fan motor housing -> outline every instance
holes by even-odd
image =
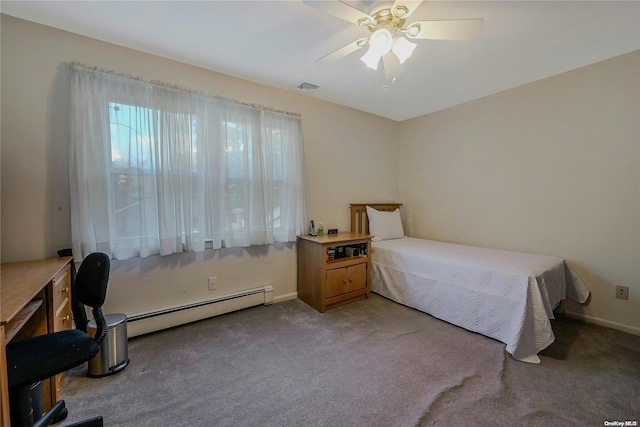
[[[406,20],[402,18],[393,13],[391,9],[383,9],[373,15],[376,23],[372,23],[368,20],[361,25],[367,25],[369,30],[374,33],[378,29],[386,25],[391,25],[396,31],[402,28]],[[406,12],[406,9],[401,6],[396,8],[396,12],[402,9]]]

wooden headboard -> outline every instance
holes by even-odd
[[[401,206],[401,203],[365,203],[361,204],[350,204],[351,216],[351,232],[369,234],[369,224],[366,211],[366,205],[380,211],[393,211]]]

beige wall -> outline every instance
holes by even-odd
[[[640,334],[640,171],[640,51],[625,55],[402,123],[399,184],[399,199],[406,204],[405,225],[412,236],[474,245],[552,255],[565,258],[591,288],[592,298],[588,305],[568,304],[567,309],[590,320]],[[614,299],[615,285],[630,286],[629,301]]]
[[[389,120],[306,96],[253,83],[2,15],[1,28],[1,102],[2,106],[1,153],[2,214],[1,225],[2,262],[7,262],[56,256],[56,250],[70,246],[68,151],[69,62],[76,61],[152,80],[159,80],[251,103],[255,103],[302,114],[311,216],[327,226],[347,229],[349,225],[348,202],[364,200],[395,200],[397,196],[397,151],[394,137],[398,124]],[[130,314],[214,297],[267,284],[274,285],[274,300],[295,297],[297,289],[295,244],[225,250],[112,262],[112,271],[106,311]],[[209,291],[206,284],[208,276],[217,276],[217,290]],[[355,162],[353,158],[365,155],[366,161]]]

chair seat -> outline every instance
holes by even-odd
[[[8,381],[9,388],[25,386],[45,379],[75,367],[89,360],[99,352],[100,346],[92,337],[79,330],[65,330],[59,332],[38,336],[6,346]]]

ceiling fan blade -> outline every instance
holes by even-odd
[[[420,6],[423,0],[416,1],[400,0],[396,0],[391,8],[392,13],[399,18],[404,19],[413,13],[414,10]]]
[[[370,25],[374,25],[375,19],[371,16],[363,12],[340,1],[319,1],[303,0],[303,3],[307,5],[352,23],[365,26]]]
[[[418,39],[445,40],[466,40],[471,39],[478,35],[482,30],[483,26],[483,19],[462,19],[458,20],[414,21],[405,28],[407,37]]]
[[[358,50],[363,47],[367,46],[368,42],[368,38],[361,38],[347,45],[342,47],[331,53],[315,61],[318,65],[325,65],[333,62]]]

